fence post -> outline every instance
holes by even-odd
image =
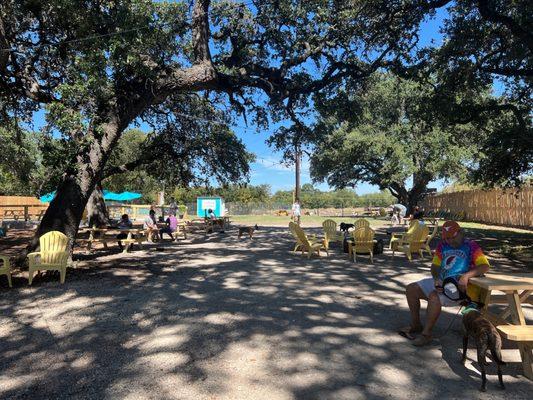
[[[26,205],[24,207],[24,216],[26,223],[29,219],[29,207],[30,206]]]

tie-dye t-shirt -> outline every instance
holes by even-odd
[[[440,267],[439,278],[443,280],[448,277],[461,275],[480,265],[489,264],[479,245],[475,241],[469,240],[464,240],[463,244],[458,248],[454,248],[442,241],[438,245],[434,255],[433,264]]]

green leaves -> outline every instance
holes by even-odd
[[[337,187],[354,186],[361,182],[368,182],[384,188],[405,187],[408,179],[415,179],[423,187],[432,180],[444,178],[459,178],[466,172],[466,163],[473,158],[477,148],[475,144],[477,133],[473,125],[450,125],[432,105],[434,98],[432,86],[404,80],[389,74],[375,74],[364,87],[350,94],[345,91],[340,91],[340,98],[346,100],[344,104],[333,97],[330,108],[328,101],[323,101],[321,107],[321,118],[316,125],[322,129],[322,139],[316,143],[316,151],[311,160],[311,174],[317,180],[326,180],[331,185]],[[352,108],[353,104],[358,104],[358,112],[343,121],[332,122],[332,117],[340,115],[347,116],[346,107]]]

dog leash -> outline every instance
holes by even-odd
[[[461,304],[458,309],[458,310],[454,316],[443,334],[436,338],[437,339],[439,340],[445,336],[449,331],[456,319],[460,312],[464,306]]]

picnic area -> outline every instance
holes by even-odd
[[[451,399],[459,390],[466,395],[478,396],[478,375],[474,350],[469,350],[466,368],[459,363],[461,334],[460,318],[454,320],[456,308],[446,310],[436,328],[436,336],[443,335],[451,322],[451,329],[430,347],[421,351],[407,343],[395,330],[409,318],[405,299],[405,284],[428,274],[431,257],[415,258],[412,262],[387,250],[371,263],[367,255],[358,256],[355,264],[338,245],[332,245],[328,255],[308,259],[293,251],[294,240],[285,226],[270,225],[257,230],[252,241],[237,238],[237,226],[232,226],[223,234],[191,233],[186,240],[150,244],[132,252],[122,253],[112,244],[106,250],[101,243],[90,253],[81,250],[73,268],[69,268],[65,285],[60,285],[55,274],[38,276],[30,288],[23,274],[13,276],[14,290],[2,282],[0,335],[2,339],[1,385],[3,398],[126,398],[133,395],[137,398],[254,399],[430,398],[436,394]],[[531,391],[531,381],[524,378],[518,352],[510,341],[503,353],[506,361],[514,360],[505,369],[506,395],[526,399]],[[499,228],[467,231],[484,246],[491,246],[490,233],[502,232],[523,243],[531,243],[533,235],[530,231]],[[495,251],[490,257],[495,271],[508,274],[530,272],[530,265],[510,260]],[[388,223],[370,219],[378,237],[387,239]],[[323,235],[322,228],[311,223],[303,225],[306,232]],[[484,398],[499,398],[504,394],[493,387]],[[523,307],[528,320],[533,317],[531,306]],[[489,379],[494,379],[494,371],[489,370]]]
[[[78,399],[83,400],[181,400],[528,399],[533,399],[533,4],[530,0],[342,0],[3,0],[0,4],[0,400]]]

